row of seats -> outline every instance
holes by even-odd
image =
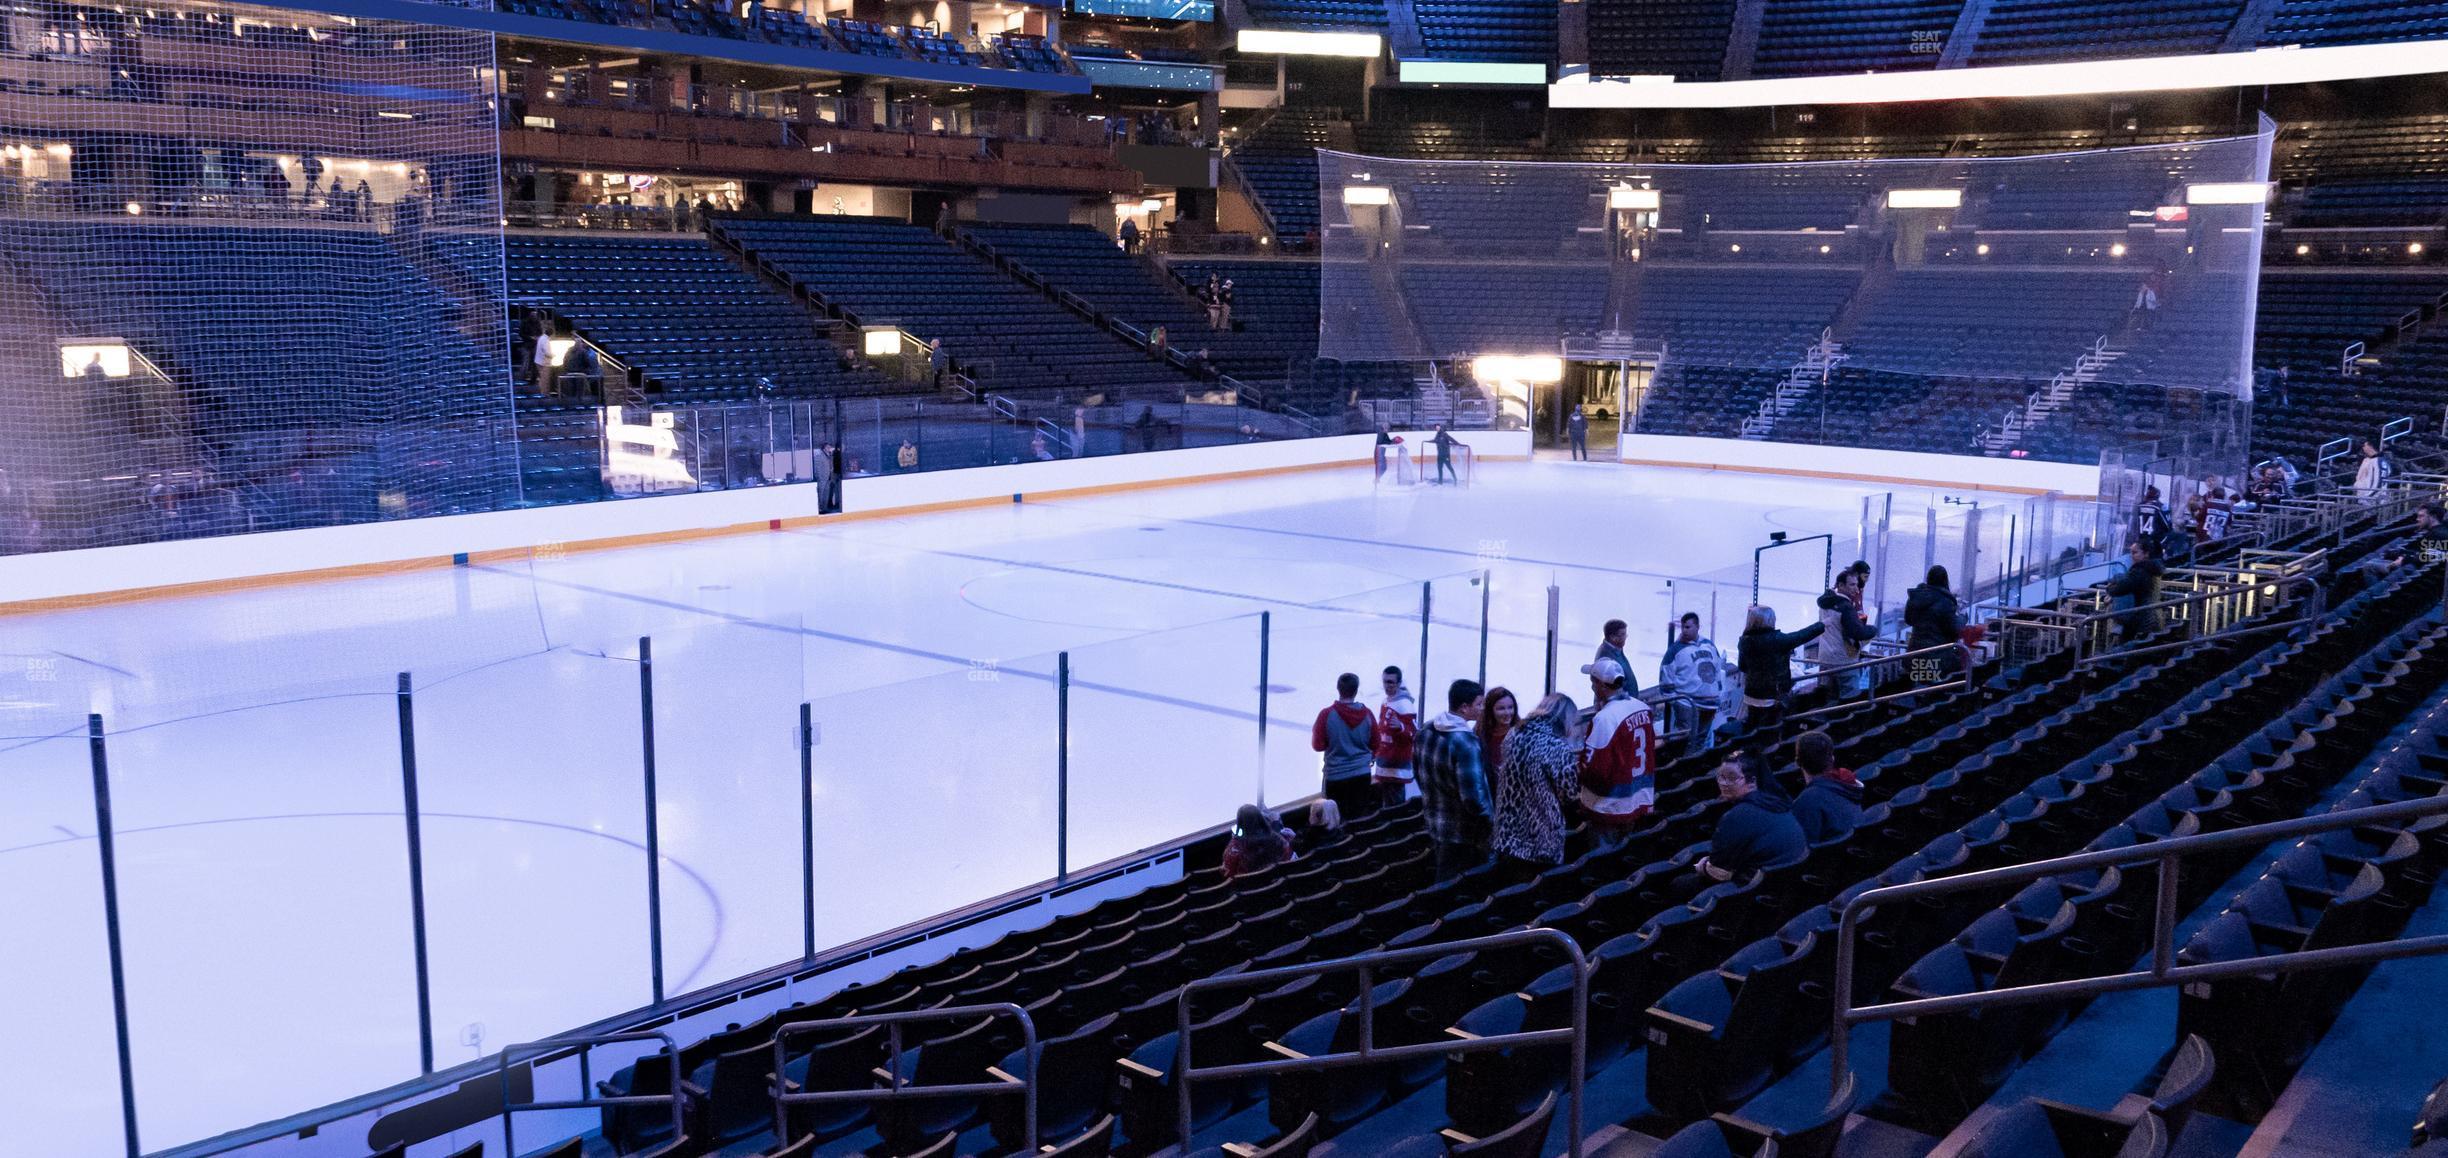
[[[891,219],[838,217],[778,219],[735,218],[716,223],[715,230],[831,307],[852,311],[864,325],[892,324],[925,340],[940,340],[955,367],[993,390],[1061,390],[1077,394],[1180,388],[1191,381],[1136,346],[924,228]],[[1191,346],[1187,335],[1174,344]]]
[[[1556,48],[1556,6],[1543,0],[1414,0],[1414,8],[1424,48],[1430,58],[1488,61],[1541,62],[1554,59]]]
[[[815,318],[695,235],[636,235],[582,231],[511,233],[506,247],[508,284],[515,300],[544,306],[575,324],[581,334],[621,360],[644,371],[665,397],[675,399],[745,398],[766,395],[831,396],[880,393],[889,384],[873,370],[849,368],[844,351],[822,337]]]
[[[1184,285],[1141,257],[1123,253],[1110,237],[1093,227],[974,224],[963,229],[966,236],[987,247],[987,251],[1056,289],[1077,294],[1095,308],[1146,332],[1165,326],[1170,344],[1193,356],[1204,348],[1217,369],[1248,383],[1274,383],[1286,380],[1290,364],[1314,348],[1315,322],[1288,332],[1256,324],[1257,318],[1241,311],[1241,285],[1234,279],[1234,328],[1212,328],[1207,309],[1191,296],[1193,285],[1204,286],[1204,280]],[[1218,273],[1219,283],[1232,274]]]

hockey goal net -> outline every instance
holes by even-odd
[[[1441,463],[1437,450],[1432,444],[1398,446],[1392,471],[1380,481],[1403,486],[1438,485],[1472,486],[1475,473],[1475,452],[1468,444],[1454,444]]]

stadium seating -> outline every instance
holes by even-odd
[[[2025,63],[2037,60],[2180,54],[2217,51],[2241,9],[2240,0],[2181,0],[2171,3],[2152,3],[2145,0],[2114,0],[2108,3],[2076,3],[2065,0],[1993,0],[1971,57],[1974,64]]]
[[[1278,246],[1293,244],[1319,230],[1315,148],[1351,148],[1351,126],[1330,113],[1289,107],[1278,112],[1255,132],[1243,138],[1227,155],[1227,161],[1240,175],[1244,185],[1273,226]]]
[[[1961,0],[1886,0],[1880,3],[1858,3],[1847,0],[1766,0],[1751,74],[1762,77],[1816,75],[1932,68],[1936,65],[1963,6]]]
[[[1720,77],[1736,6],[1733,0],[1590,0],[1587,13],[1589,64],[1594,72],[1611,75],[1669,75],[1684,81],[1713,81]]]
[[[675,400],[876,393],[888,385],[875,371],[843,369],[843,352],[822,336],[813,317],[694,235],[641,236],[579,231],[512,233],[507,242],[508,281],[514,300],[547,307],[611,354],[646,373],[666,397]]]
[[[2430,5],[2389,0],[2283,0],[2259,39],[2263,45],[2375,43],[2448,37],[2448,16]]]
[[[1536,0],[1413,0],[1421,35],[1428,57],[1460,60],[1542,62],[1554,59],[1556,38],[1556,6]]]
[[[1059,291],[1077,294],[1101,313],[1108,313],[1143,331],[1165,325],[1171,343],[1193,357],[1204,348],[1217,369],[1247,383],[1283,382],[1302,341],[1314,339],[1315,322],[1286,331],[1250,326],[1256,319],[1246,313],[1236,319],[1236,329],[1212,329],[1206,309],[1190,296],[1191,286],[1178,281],[1144,258],[1123,253],[1110,236],[1083,226],[1019,226],[979,224],[967,227],[964,234],[987,247],[987,251]],[[1241,285],[1234,279],[1235,312],[1241,312]],[[1296,344],[1286,350],[1287,337]]]
[[[1178,391],[1191,381],[1128,342],[917,225],[871,218],[736,219],[719,222],[717,231],[833,308],[850,311],[864,324],[893,324],[923,339],[941,339],[957,368],[993,390],[1127,391],[1138,388]]]

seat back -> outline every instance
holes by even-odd
[[[1536,1109],[1498,1134],[1470,1142],[1447,1145],[1448,1158],[1538,1158],[1556,1112],[1558,1096],[1551,1091]]]
[[[2176,1049],[2164,1074],[2153,1093],[2150,1109],[2164,1121],[2171,1137],[2180,1134],[2191,1116],[2195,1104],[2215,1076],[2215,1060],[2207,1041],[2199,1035],[2188,1034]]]

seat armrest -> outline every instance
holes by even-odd
[[[1449,1146],[1466,1146],[1476,1143],[1479,1139],[1448,1127],[1439,1131],[1439,1135],[1446,1141]]]
[[[1022,1080],[1004,1071],[998,1066],[989,1066],[986,1071],[989,1076],[1004,1083],[1017,1085],[1025,1084]]]
[[[1275,1041],[1268,1041],[1263,1044],[1263,1048],[1278,1055],[1283,1058],[1291,1060],[1308,1060],[1309,1056]]]
[[[1646,1011],[1647,1016],[1665,1021],[1681,1028],[1704,1034],[1713,1032],[1717,1027],[1713,1025],[1679,1014],[1652,1005]]]
[[[1127,1076],[1135,1076],[1162,1080],[1164,1073],[1130,1058],[1117,1059],[1117,1064]]]
[[[1460,1041],[1474,1041],[1481,1040],[1481,1036],[1457,1027],[1447,1026],[1443,1032],[1451,1038]]]

